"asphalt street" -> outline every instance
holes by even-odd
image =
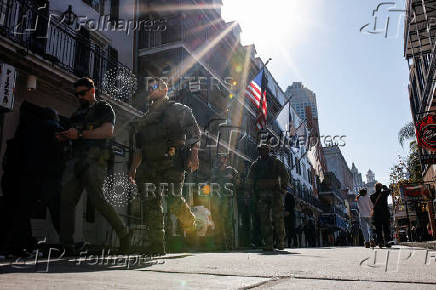
[[[161,257],[153,258],[141,256],[116,256],[106,253],[92,256],[84,254],[79,257],[57,259],[54,250],[51,259],[42,258],[26,261],[4,261],[0,263],[0,289],[175,289],[254,289],[261,288],[284,289],[436,289],[436,250],[397,246],[390,249],[369,249],[353,247],[288,249],[274,253],[266,253],[256,250],[228,252],[171,254]]]

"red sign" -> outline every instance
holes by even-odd
[[[409,197],[429,197],[430,195],[430,193],[426,185],[417,185],[411,186],[413,185],[409,185],[407,186],[403,186],[402,188],[402,192],[404,196]]]
[[[415,126],[416,128],[416,133],[418,144],[419,146],[429,150],[432,151],[436,151],[436,125],[435,121],[436,121],[433,115],[428,115],[416,122]]]

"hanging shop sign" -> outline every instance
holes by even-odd
[[[421,147],[428,150],[432,151],[436,151],[436,117],[431,114],[430,114],[426,116],[417,121],[415,125],[416,129],[416,133],[418,144]]]
[[[16,72],[15,67],[4,63],[0,63],[0,111],[12,111],[14,103],[14,92],[16,76]]]
[[[428,199],[431,195],[428,187],[424,184],[419,184],[415,185],[405,185],[400,187],[400,191],[401,195],[402,198],[408,200],[419,200],[424,199],[424,200]]]

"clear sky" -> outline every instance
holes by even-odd
[[[369,167],[376,173],[376,179],[384,183],[389,183],[389,171],[397,159],[397,154],[406,155],[408,149],[407,144],[403,150],[399,144],[397,135],[400,128],[412,119],[408,97],[408,67],[403,55],[403,12],[389,11],[394,5],[382,6],[378,12],[376,31],[383,31],[389,15],[390,21],[386,39],[384,33],[372,34],[374,23],[373,11],[383,1],[364,0],[223,0],[222,16],[226,21],[237,20],[242,28],[242,44],[254,43],[258,54],[265,62],[270,56],[272,60],[268,67],[284,91],[292,82],[299,81],[317,94],[317,100],[321,135],[346,135],[346,146],[341,148],[349,167],[354,162],[364,178]],[[396,9],[404,9],[405,5],[404,0],[391,1],[396,3]],[[370,23],[361,33],[360,28],[368,23]]]

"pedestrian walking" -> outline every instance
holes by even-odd
[[[237,170],[227,164],[228,160],[228,154],[224,153],[220,153],[217,159],[216,166],[212,171],[211,181],[212,185],[211,202],[211,206],[212,218],[215,224],[215,241],[217,249],[226,249],[228,250],[233,249],[234,225],[233,212],[234,214],[234,204],[237,186],[239,185],[239,176]]]
[[[376,187],[376,191],[370,197],[373,204],[373,212],[372,217],[376,232],[377,242],[380,248],[385,247],[391,247],[391,238],[390,215],[388,205],[388,197],[391,193],[389,189],[385,186],[378,182],[375,187]]]
[[[295,199],[293,195],[291,193],[287,192],[285,195],[285,199],[284,206],[285,209],[284,220],[286,232],[287,242],[288,247],[292,247],[292,243],[296,248],[298,245],[295,225],[296,224],[295,207]]]
[[[63,147],[56,141],[55,133],[62,130],[57,112],[51,108],[43,108],[25,101],[20,105],[20,122],[13,139],[8,140],[3,165],[4,173],[2,179],[2,187],[5,203],[3,220],[12,219],[11,223],[5,223],[3,234],[5,238],[3,247],[9,253],[20,256],[25,256],[37,248],[36,239],[32,237],[31,218],[35,216],[42,218],[46,218],[46,208],[48,208],[53,226],[59,235],[59,207],[62,175],[64,167]]]
[[[277,236],[278,244],[277,249],[282,250],[285,246],[284,237],[285,239],[284,218],[284,206],[282,196],[288,185],[290,176],[282,162],[270,154],[270,149],[268,145],[262,145],[258,147],[260,156],[254,161],[250,168],[247,178],[247,184],[248,192],[256,199],[256,207],[258,214],[261,219],[260,223],[261,235],[264,241],[264,251],[270,251],[274,250],[273,245],[273,221],[275,228],[275,232]]]
[[[371,218],[372,220],[371,214],[373,207],[370,196],[367,193],[367,189],[363,187],[359,192],[355,200],[357,201],[359,212],[360,227],[364,238],[364,244],[366,248],[373,247],[375,246],[373,239],[372,233],[371,222],[372,224]]]
[[[130,244],[130,237],[128,229],[112,205],[104,199],[102,190],[104,180],[107,174],[107,164],[111,156],[111,150],[108,145],[108,139],[112,137],[115,123],[115,113],[109,103],[96,100],[94,82],[89,78],[82,78],[74,83],[75,95],[80,103],[80,108],[70,117],[71,128],[56,135],[59,141],[72,140],[73,152],[73,157],[65,173],[65,181],[61,195],[60,232],[60,238],[68,253],[75,254],[73,236],[75,227],[75,208],[85,188],[88,195],[96,208],[114,228],[120,240],[120,252],[127,252]]]
[[[166,196],[169,212],[178,218],[184,230],[189,234],[193,234],[196,228],[194,215],[182,195],[182,191],[186,172],[194,172],[199,168],[198,152],[200,136],[200,131],[196,120],[190,108],[182,104],[171,101],[167,95],[168,87],[166,83],[157,77],[148,81],[148,98],[152,103],[146,114],[138,122],[136,130],[136,150],[129,173],[130,180],[137,183],[139,191],[143,193],[144,201],[144,215],[143,219],[149,230],[150,245],[147,250],[149,254],[161,255],[166,253],[164,234],[165,236],[163,209],[162,201]]]

